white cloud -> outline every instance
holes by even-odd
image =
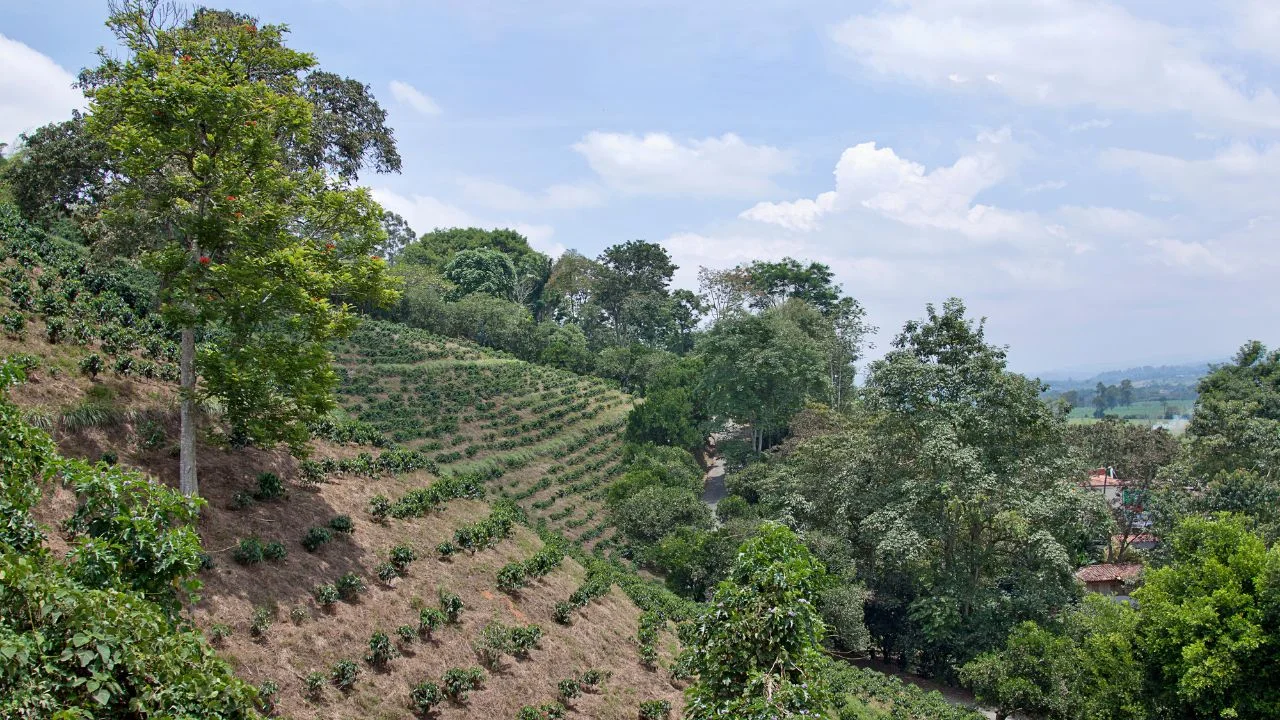
[[[953,165],[929,170],[923,165],[901,157],[891,148],[878,148],[874,142],[863,143],[844,150],[835,168],[836,190],[822,194],[813,200],[804,199],[790,202],[762,202],[742,213],[741,218],[777,225],[788,229],[809,231],[817,228],[823,216],[862,208],[912,227],[953,231],[977,239],[1008,237],[1027,232],[1030,216],[973,202],[979,193],[998,184],[1009,176],[1016,161],[1016,149],[1011,147],[1010,132],[1004,130],[997,133],[984,133],[970,152],[960,157]]]
[[[1071,230],[1072,235],[1083,233],[1089,236],[1102,236],[1130,238],[1163,234],[1172,231],[1168,223],[1136,211],[1108,207],[1088,206],[1063,206],[1057,210],[1057,215]]]
[[[1235,267],[1221,258],[1203,243],[1194,241],[1182,241],[1170,238],[1151,239],[1147,244],[1154,252],[1154,259],[1166,265],[1199,273],[1208,271],[1226,274],[1235,273]]]
[[[85,100],[82,94],[71,86],[77,80],[50,58],[22,43],[0,34],[0,143],[13,143],[21,133],[30,131],[44,124],[67,119],[73,110],[84,106]]]
[[[1073,124],[1068,126],[1068,131],[1074,133],[1095,129],[1104,129],[1112,125],[1111,119],[1093,119],[1082,122]]]
[[[751,145],[735,134],[683,141],[664,133],[634,134],[591,132],[572,148],[584,156],[593,170],[610,186],[623,192],[637,194],[739,197],[764,194],[774,190],[773,176],[792,170],[793,163],[789,153],[768,145]]]
[[[440,115],[442,111],[440,107],[433,99],[410,84],[399,80],[392,80],[389,85],[392,96],[397,101],[408,106],[423,116],[431,116]]]
[[[1033,194],[1048,191],[1054,191],[1063,189],[1068,186],[1066,181],[1058,180],[1051,180],[1042,182],[1028,187],[1024,189],[1024,193],[1029,194]]]
[[[1227,5],[1235,13],[1236,29],[1234,44],[1239,47],[1280,58],[1280,45],[1275,41],[1280,35],[1280,5],[1273,0],[1233,0]]]
[[[549,225],[518,222],[497,222],[480,218],[461,208],[434,197],[417,194],[406,196],[384,188],[374,188],[372,192],[374,199],[385,209],[401,215],[415,231],[421,234],[435,229],[458,227],[509,228],[525,236],[534,249],[556,258],[566,250],[562,244],[553,242],[554,229]]]
[[[1211,157],[1193,160],[1151,152],[1122,149],[1107,150],[1099,157],[1103,167],[1118,170],[1133,170],[1158,189],[1176,193],[1189,201],[1215,210],[1232,209],[1252,211],[1273,209],[1275,205],[1275,189],[1280,183],[1280,143],[1259,148],[1243,143],[1235,143],[1221,149]]]
[[[1020,103],[1058,107],[1088,106],[1137,112],[1182,112],[1216,123],[1280,129],[1280,98],[1266,88],[1250,93],[1242,90],[1236,71],[1213,66],[1182,31],[1137,17],[1118,5],[1100,0],[899,0],[884,12],[856,17],[832,29],[832,38],[865,68],[877,73],[925,85],[967,92],[984,91],[1005,95]],[[949,78],[955,75],[989,80],[959,84]]]
[[[598,187],[588,184],[554,184],[537,193],[530,193],[500,182],[477,178],[463,178],[459,182],[465,195],[473,202],[488,208],[507,211],[561,210],[578,209],[598,206],[604,202],[604,194]]]

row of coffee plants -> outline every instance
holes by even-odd
[[[543,576],[560,566],[564,558],[567,541],[560,536],[544,534],[544,546],[528,559],[509,563],[499,570],[497,577],[497,587],[504,592],[515,594],[532,579]]]

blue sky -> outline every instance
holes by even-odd
[[[549,253],[571,248],[593,255],[609,244],[637,237],[662,242],[681,266],[676,282],[694,288],[697,268],[789,255],[826,261],[879,325],[882,350],[905,319],[922,315],[924,305],[957,294],[988,320],[990,338],[1010,345],[1014,367],[1033,372],[1065,367],[1096,368],[1226,357],[1248,338],[1280,343],[1280,211],[1275,208],[1280,171],[1280,3],[1268,0],[1106,2],[1087,0],[897,0],[892,2],[604,0],[275,0],[221,3],[292,27],[292,45],[318,54],[322,67],[367,81],[390,112],[406,164],[402,175],[363,177],[386,206],[404,215],[418,231],[459,224],[517,227]],[[95,0],[17,0],[0,6],[0,141],[66,114],[81,101],[67,84],[109,38],[102,24],[106,4]]]

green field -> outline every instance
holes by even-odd
[[[1195,402],[1188,400],[1174,400],[1164,401],[1152,400],[1117,406],[1107,411],[1107,415],[1113,415],[1137,424],[1148,425],[1166,419],[1166,409],[1172,409],[1175,415],[1185,417],[1190,415]],[[1095,422],[1093,407],[1089,406],[1074,407],[1067,418],[1070,424]]]

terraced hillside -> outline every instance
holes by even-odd
[[[417,458],[416,463],[435,475],[480,474],[495,495],[517,501],[531,519],[586,545],[609,547],[612,534],[601,503],[608,483],[620,473],[623,428],[632,400],[600,380],[515,360],[476,346],[387,323],[367,322],[337,351],[343,374],[340,401],[350,416],[373,427]]]

